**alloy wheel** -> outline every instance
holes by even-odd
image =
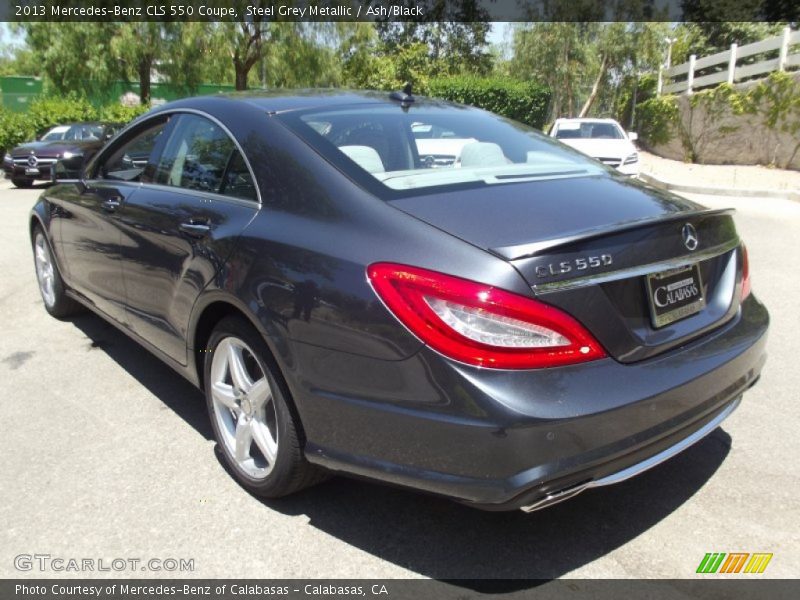
[[[35,240],[35,262],[37,278],[41,294],[44,301],[48,307],[53,307],[56,301],[54,268],[52,258],[47,241],[42,233],[37,233]]]
[[[214,350],[210,371],[210,390],[214,416],[220,436],[220,442],[237,467],[250,478],[261,480],[267,477],[274,467],[278,450],[278,432],[275,405],[271,388],[266,374],[248,345],[238,337],[226,337],[219,342]]]

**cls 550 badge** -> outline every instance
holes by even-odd
[[[536,267],[536,276],[542,278],[557,275],[562,275],[574,271],[583,271],[602,267],[609,266],[613,263],[613,257],[609,254],[602,254],[597,256],[591,256],[581,257],[570,260],[547,264]]]

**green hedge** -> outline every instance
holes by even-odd
[[[549,88],[540,84],[497,77],[457,76],[430,80],[425,91],[428,96],[475,106],[540,129],[544,126],[551,94]]]
[[[69,122],[99,120],[121,123],[126,123],[149,109],[145,106],[126,107],[116,103],[98,108],[93,107],[86,99],[75,97],[43,97],[32,102],[29,110],[25,113],[13,112],[0,108],[0,156],[21,143],[32,140],[35,136],[55,125]]]
[[[23,114],[10,111],[0,108],[0,154],[4,155],[6,151],[11,149],[18,144],[33,138],[35,134],[35,130]]]
[[[667,95],[652,98],[638,105],[636,116],[638,133],[643,144],[647,147],[666,143],[675,136],[676,130],[680,121],[680,116],[675,96]]]

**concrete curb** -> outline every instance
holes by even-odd
[[[678,184],[667,182],[646,173],[640,173],[639,178],[643,181],[658,188],[671,191],[711,195],[749,197],[773,198],[800,201],[800,190],[796,191],[790,190],[764,190],[742,189],[734,189],[715,187],[708,187]]]

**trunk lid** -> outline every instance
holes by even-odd
[[[643,360],[682,344],[720,326],[736,314],[740,299],[741,262],[738,236],[729,210],[708,210],[692,202],[620,177],[605,176],[506,185],[490,192],[484,189],[414,197],[391,201],[395,207],[512,263],[523,276],[537,297],[568,312],[584,324],[613,357],[622,362]],[[705,305],[698,311],[666,324],[656,324],[653,294],[659,280],[647,276],[664,273],[681,273],[696,264],[691,272]],[[685,230],[698,242],[687,245]]]

